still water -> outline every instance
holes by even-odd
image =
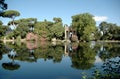
[[[28,42],[24,43],[13,43],[15,44],[9,43],[5,43],[7,44],[0,43],[0,79],[94,79],[92,78],[99,79],[103,78],[106,79],[119,79],[120,75],[120,44],[118,43],[108,43],[100,42],[80,43],[68,43],[60,44],[45,42],[39,42],[41,43],[35,42]]]

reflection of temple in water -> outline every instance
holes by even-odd
[[[64,52],[65,56],[68,56],[71,51],[72,53],[73,48],[72,50],[72,47],[70,43],[69,44],[65,44],[65,47]]]
[[[68,56],[76,50],[77,50],[78,46],[78,44],[70,43],[65,43],[64,48],[64,55],[67,56]]]

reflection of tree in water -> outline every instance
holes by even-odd
[[[9,52],[9,50],[0,40],[0,61],[2,59],[2,55]]]
[[[15,70],[19,69],[20,65],[14,61],[15,57],[17,57],[17,53],[13,50],[15,49],[11,50],[9,54],[8,55],[9,58],[12,59],[12,62],[3,63],[2,66],[4,69],[11,70]]]
[[[37,56],[35,54],[34,49],[32,49],[30,50],[25,47],[26,48],[19,48],[19,50],[17,50],[17,52],[19,56],[15,58],[17,59],[17,60],[31,62],[36,62],[37,60]]]
[[[16,63],[12,62],[7,62],[9,63],[3,63],[2,66],[4,69],[11,70],[16,70],[20,68],[20,65]]]
[[[31,49],[27,48],[29,46],[25,47],[27,46],[23,43],[23,45],[22,43],[19,47],[17,44],[11,45],[10,43],[10,47],[8,44],[9,47],[15,48],[14,49],[16,52],[18,56],[14,58],[16,59],[15,60],[25,61],[30,62],[36,62],[38,58],[42,58],[46,60],[48,59],[49,61],[50,59],[54,61],[52,62],[60,62],[62,59],[63,52],[63,48],[62,45],[59,45],[53,46],[48,43],[43,44],[45,45],[41,44],[37,44],[40,45],[36,48],[30,48],[33,47],[35,46],[31,46],[31,45],[35,45],[33,44],[35,43],[29,44],[31,47],[29,48]]]
[[[101,45],[100,43],[101,47],[100,49],[98,45],[98,49],[97,49],[99,52],[99,56],[104,62],[101,70],[102,70],[104,71],[97,70],[96,69],[94,73],[93,71],[94,75],[92,76],[95,76],[90,79],[119,79],[120,75],[120,55],[119,50],[120,52],[120,48],[119,44],[115,43],[104,43]]]
[[[50,50],[51,54],[53,53],[53,61],[56,62],[61,62],[63,53],[63,48],[60,46],[57,46],[51,50],[50,48],[51,52]],[[52,50],[53,50],[53,51],[52,52]]]
[[[78,69],[88,69],[92,67],[95,60],[95,55],[96,55],[95,51],[91,48],[90,47],[89,43],[80,43],[78,47],[76,52],[74,52],[70,53],[70,55],[72,62],[72,67]]]
[[[13,59],[23,61],[31,62],[35,62],[36,61],[36,57],[35,59],[34,56],[37,57],[33,54],[35,53],[31,53],[31,49],[30,51],[27,47],[26,49],[26,44],[22,43],[21,44],[15,43],[14,45],[12,44],[8,44],[9,47],[13,48],[16,52],[18,56]]]
[[[46,60],[50,60],[50,59],[54,61],[52,62],[60,62],[62,60],[62,56],[64,52],[63,51],[63,47],[58,45],[54,46],[49,46],[46,48],[44,48],[44,52],[42,48],[40,48],[36,49],[36,53],[37,52],[39,51],[40,52],[36,54],[39,56],[39,58],[43,58],[46,62]]]
[[[101,49],[99,55],[101,59],[105,61],[107,59],[109,59],[113,57],[120,56],[119,50],[120,52],[120,48],[119,44],[115,43],[116,44],[111,43],[107,43],[105,44],[101,47]]]

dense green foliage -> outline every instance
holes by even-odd
[[[93,20],[93,16],[92,15],[88,13],[83,13],[85,14],[80,14],[72,16],[72,28],[76,30],[78,38],[78,39],[84,41],[82,40],[86,41],[90,41],[91,38],[90,38],[93,32],[94,33],[96,29],[95,23],[96,25],[94,18]]]
[[[15,18],[18,16],[20,16],[20,13],[18,11],[14,10],[8,10],[3,13],[3,17],[11,18],[12,20],[11,26],[12,24],[14,28],[16,28],[14,22]]]
[[[33,30],[32,31],[32,32],[38,35],[40,39],[44,39],[51,40],[52,38],[63,39],[63,35],[64,29],[62,22],[62,19],[60,18],[53,18],[54,22],[45,20],[43,21],[37,21],[37,19],[35,18],[25,18],[27,19],[23,19],[15,20],[14,23],[15,24],[17,25],[16,29],[15,29],[7,36],[10,38],[14,37],[17,38],[19,36],[21,36],[21,38],[25,38],[27,33],[30,32],[31,32],[31,26]],[[9,25],[14,21],[11,21],[7,24]]]
[[[46,20],[42,22],[37,22],[34,27],[34,33],[38,34],[40,38],[47,39],[49,38],[47,38],[49,34],[49,30],[47,29],[52,25],[53,25],[53,23],[49,21]],[[48,27],[48,28],[47,28],[47,27]]]
[[[15,26],[14,30],[10,30],[9,28],[9,33],[7,33],[7,37],[10,38],[14,37],[16,39],[17,37],[26,38],[26,35],[30,32],[32,32],[38,35],[40,39],[45,40],[52,40],[50,39],[54,38],[62,40],[64,39],[64,29],[63,25],[62,20],[61,18],[55,17],[54,16],[53,21],[49,21],[45,19],[44,21],[37,21],[37,18],[27,18],[16,20],[14,20],[15,18],[16,17],[20,15],[21,14],[17,11],[11,10],[7,10],[9,11],[4,12],[4,17],[7,17],[13,19],[13,20],[9,22],[8,25],[9,26],[13,25],[12,26],[12,27]],[[100,23],[98,27],[94,24],[96,24],[94,18],[93,20],[93,15],[92,15],[88,13],[82,13],[84,14],[80,14],[72,16],[72,24],[70,28],[72,28],[71,32],[72,31],[76,31],[75,32],[77,36],[75,37],[78,38],[79,41],[83,41],[98,40],[120,40],[120,27],[115,24],[111,23],[103,22]],[[7,26],[5,27],[1,27],[3,26],[1,20],[0,22],[0,30],[1,36],[4,36],[8,30],[7,31],[8,27]]]
[[[37,20],[36,18],[26,18],[28,19],[23,19],[15,20],[14,22],[17,26],[16,29],[14,29],[11,33],[7,35],[9,38],[15,37],[16,38],[19,36],[21,36],[21,38],[25,38],[27,33],[30,31],[30,28],[32,25],[33,27]],[[8,24],[9,26],[12,22],[11,20]],[[32,23],[33,22],[35,23]]]
[[[64,28],[62,23],[62,19],[60,18],[53,18],[54,22],[49,21],[45,20],[42,22],[37,22],[35,25],[35,26],[34,30],[35,28],[34,32],[40,35],[40,37],[46,38],[50,40],[51,38],[55,38],[62,39],[63,37]]]
[[[21,15],[20,14],[18,11],[14,10],[8,10],[3,13],[3,17],[7,17],[12,19],[16,19],[14,18]]]
[[[7,26],[2,25],[2,21],[0,21],[0,38],[5,35],[6,35],[6,34],[9,29],[9,27]]]
[[[115,24],[111,23],[103,22],[101,22],[99,26],[100,29],[103,34],[101,38],[103,40],[120,40],[120,27]]]
[[[62,19],[60,18],[54,18],[52,19],[56,22],[54,22],[52,27],[50,29],[50,35],[53,39],[54,37],[59,39],[63,39],[63,35],[64,29],[62,22]]]

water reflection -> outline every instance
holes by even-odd
[[[119,79],[120,75],[120,57],[118,56],[113,58],[107,59],[106,59],[102,66],[102,71],[103,69],[102,73],[100,70],[95,70],[93,73],[93,78],[96,79],[103,79],[101,78],[106,79]]]
[[[70,55],[72,63],[72,67],[78,69],[84,69],[82,70],[87,69],[88,69],[92,67],[94,63],[95,59],[96,53],[93,48],[91,48],[89,43],[81,43],[74,52],[74,49],[73,52],[70,53]]]
[[[13,61],[11,62],[2,63],[2,67],[5,69],[10,70],[16,70],[20,68],[20,65],[17,63]]]
[[[11,62],[8,62],[2,63],[2,67],[5,69],[10,70],[15,70],[19,69],[20,65],[14,61],[14,60],[17,56],[16,51],[15,52],[13,48],[8,54],[8,57],[13,60]]]
[[[105,78],[106,76],[102,73],[110,74],[112,75],[112,77],[116,75],[120,76],[119,74],[120,74],[120,53],[119,54],[120,48],[120,44],[118,43],[106,43],[98,42],[100,43],[95,42],[85,43],[63,43],[65,44],[58,43],[40,42],[41,43],[35,42],[31,42],[29,41],[25,43],[13,43],[15,44],[8,43],[7,42],[5,46],[3,43],[0,43],[1,48],[0,51],[0,61],[2,61],[1,65],[4,69],[11,70],[20,70],[19,68],[21,67],[23,63],[21,63],[21,61],[28,62],[32,64],[32,63],[36,63],[36,66],[40,61],[40,59],[43,59],[45,63],[46,62],[50,60],[51,60],[53,65],[57,63],[63,63],[63,61],[67,61],[65,64],[69,66],[65,68],[68,69],[69,69],[69,74],[70,73],[76,72],[74,71],[77,70],[79,71],[75,73],[77,74],[76,79],[80,78],[84,78],[79,76],[81,76],[78,72],[80,73],[84,70],[86,73],[86,75],[91,74],[89,78],[93,77],[94,75],[94,78],[99,77],[95,75],[97,74],[101,74],[99,79],[104,76]],[[3,58],[4,54],[8,56],[8,62],[4,61]],[[64,73],[64,74],[68,73],[66,70]],[[116,72],[112,74],[109,72]],[[64,58],[70,58],[65,60],[64,59]],[[92,77],[92,71],[94,74]],[[0,73],[2,73],[1,70]],[[112,60],[114,59],[115,61]],[[67,62],[70,61],[69,63]],[[49,68],[49,63],[48,66]],[[99,68],[98,65],[98,64],[99,64]],[[95,70],[97,69],[98,71]],[[73,70],[71,70],[72,68]],[[74,75],[73,77],[75,77]]]

